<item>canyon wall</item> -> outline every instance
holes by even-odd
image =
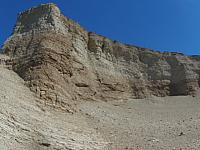
[[[12,34],[4,44],[3,49],[5,55],[9,56],[12,61],[12,69],[16,72],[26,81],[27,86],[29,86],[45,104],[64,109],[69,111],[79,100],[102,100],[106,101],[113,100],[117,100],[129,98],[143,98],[151,96],[189,95],[194,95],[198,92],[200,84],[200,56],[186,56],[179,53],[163,52],[159,52],[144,48],[129,45],[118,42],[85,30],[81,26],[70,19],[62,15],[58,7],[53,4],[45,4],[30,9],[19,14]]]

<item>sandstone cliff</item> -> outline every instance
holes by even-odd
[[[39,98],[45,102],[45,104],[70,111],[79,100],[113,100],[129,98],[144,98],[150,96],[189,95],[194,95],[198,92],[200,84],[200,56],[189,57],[179,53],[161,52],[153,51],[149,49],[127,45],[87,31],[78,24],[62,15],[58,7],[53,4],[45,4],[30,9],[18,15],[17,22],[12,34],[4,44],[3,49],[3,53],[12,59],[12,69],[16,72],[23,78],[32,91],[36,93]]]
[[[0,150],[7,150],[81,150],[85,149],[92,150],[120,150],[125,149],[134,150],[152,150],[183,149],[187,150],[196,149],[200,149],[200,114],[200,104],[199,97],[190,97],[199,93],[200,79],[200,56],[186,56],[179,53],[159,52],[148,49],[133,46],[114,41],[94,33],[88,32],[75,22],[63,16],[57,6],[53,4],[45,4],[30,9],[19,14],[13,33],[4,44],[3,48],[3,54],[0,54],[0,137]],[[145,99],[137,99],[135,98],[147,98]]]

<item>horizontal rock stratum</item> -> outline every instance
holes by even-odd
[[[75,22],[63,16],[57,6],[53,4],[45,4],[30,9],[19,14],[12,34],[3,45],[3,52],[0,57],[0,150],[173,150],[178,150],[182,149],[187,150],[200,150],[200,101],[198,96],[200,83],[200,56],[186,56],[180,53],[160,52],[120,43],[94,33],[88,32]]]
[[[163,52],[159,52],[144,48],[127,45],[87,31],[78,24],[66,17],[62,15],[58,7],[53,4],[45,4],[30,9],[19,14],[12,34],[3,45],[3,53],[11,58],[13,62],[12,68],[20,77],[24,79],[31,90],[35,92],[40,99],[44,100],[46,104],[52,106],[69,110],[80,100],[103,100],[107,101],[121,99],[129,97],[134,98],[143,98],[151,96],[156,96],[160,97],[177,95],[194,95],[198,92],[200,84],[200,56],[186,56],[179,53]]]

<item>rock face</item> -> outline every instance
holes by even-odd
[[[79,100],[110,100],[123,99],[128,97],[137,98],[144,98],[150,96],[189,95],[195,95],[199,89],[200,83],[200,56],[189,57],[178,53],[158,52],[147,49],[124,44],[90,32],[88,32],[75,22],[63,16],[57,6],[53,4],[45,4],[28,10],[19,14],[16,25],[11,36],[5,43],[3,47],[4,53],[12,59],[12,69],[16,72],[25,80],[30,89],[36,93],[39,98],[49,105],[70,111]]]
[[[63,111],[56,111],[50,107],[47,107],[38,103],[39,99],[36,98],[34,93],[29,90],[24,84],[24,81],[16,73],[1,66],[0,67],[0,109],[0,140],[1,138],[0,147],[1,150],[79,150],[83,149],[94,150],[94,149],[99,150],[105,149],[107,142],[90,126],[89,126],[84,117],[77,113],[72,115]]]
[[[0,54],[0,67],[5,68],[12,70],[13,62],[13,60],[8,56]]]
[[[199,133],[200,133],[198,126],[200,122],[199,115],[199,98],[193,98],[189,96],[181,97],[164,97],[166,96],[195,95],[199,93],[200,79],[200,56],[186,56],[180,53],[158,52],[147,49],[120,43],[94,33],[88,32],[75,22],[63,16],[57,6],[53,4],[45,4],[30,9],[19,14],[13,33],[4,44],[3,48],[3,54],[0,54],[0,137],[0,149],[5,150],[9,149],[24,150],[42,150],[51,149],[59,150],[63,149],[70,150],[111,150],[134,149],[159,150],[162,149],[200,149]],[[149,99],[139,100],[132,98],[145,98]]]

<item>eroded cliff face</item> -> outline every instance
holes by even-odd
[[[144,98],[150,96],[187,95],[195,95],[199,89],[200,81],[200,56],[190,57],[178,53],[158,52],[143,48],[123,44],[93,33],[88,32],[75,22],[63,16],[57,6],[53,4],[45,4],[28,10],[19,14],[16,25],[11,36],[5,43],[3,47],[4,53],[10,57],[13,61],[13,70],[17,72],[26,82],[29,87],[33,91],[48,105],[71,111],[72,106],[76,104],[80,100],[110,100],[125,99],[130,97],[135,98]]]

